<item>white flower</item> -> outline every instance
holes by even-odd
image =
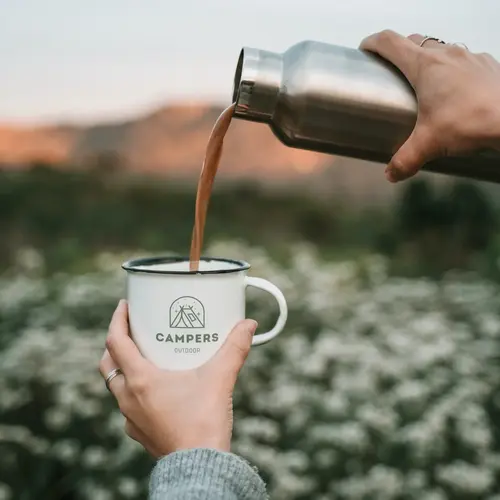
[[[459,461],[446,466],[442,466],[437,469],[437,478],[442,484],[450,487],[458,494],[464,495],[468,494],[478,495],[487,493],[494,480],[494,476],[491,470],[486,469]]]
[[[107,463],[108,452],[104,448],[95,446],[92,446],[86,449],[85,449],[82,455],[82,463],[86,466],[92,468],[99,468]]]
[[[26,247],[17,250],[16,255],[16,265],[20,267],[23,271],[28,273],[39,272],[43,270],[45,264],[42,254],[35,249]]]
[[[369,471],[367,479],[371,493],[369,498],[377,498],[389,500],[398,498],[404,490],[403,476],[400,472],[382,465],[377,465]]]
[[[337,425],[333,424],[317,424],[308,431],[308,436],[312,444],[316,443],[321,444],[326,443],[353,453],[358,453],[363,451],[368,445],[368,437],[362,426],[354,422]]]
[[[75,440],[66,439],[66,440],[59,441],[54,444],[51,449],[51,454],[60,460],[69,464],[73,463],[76,459],[78,455],[79,451],[79,443]]]
[[[249,417],[235,422],[235,427],[241,434],[243,436],[255,439],[262,439],[268,442],[273,442],[279,437],[279,427],[277,423],[269,419],[254,417]]]
[[[46,424],[50,429],[54,430],[58,430],[63,428],[67,426],[70,421],[71,417],[69,412],[62,408],[50,408],[45,414],[45,420]]]
[[[6,484],[2,483],[0,483],[0,500],[13,500],[12,491],[10,487]]]
[[[101,485],[97,484],[92,480],[84,480],[79,483],[78,487],[78,491],[82,493],[87,500],[112,500],[113,496],[111,492],[103,488]]]
[[[421,494],[423,495],[419,497],[419,500],[448,500],[448,499],[447,495],[441,490],[439,489],[435,489],[430,491],[424,492]]]
[[[123,477],[118,480],[118,490],[121,496],[125,498],[133,498],[138,495],[140,488],[138,482],[134,478],[130,477]]]

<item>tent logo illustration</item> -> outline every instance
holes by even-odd
[[[188,296],[184,296],[175,300],[170,307],[170,327],[172,328],[193,329],[205,327],[205,310],[203,305],[199,300],[194,297]]]

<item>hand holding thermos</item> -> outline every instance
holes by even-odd
[[[418,115],[415,127],[411,135],[392,158],[386,170],[387,179],[394,182],[411,177],[426,163],[439,157],[458,156],[479,149],[500,149],[500,65],[490,54],[474,54],[461,45],[450,45],[429,37],[414,34],[407,38],[391,31],[385,31],[366,38],[361,44],[361,48],[377,53],[397,66],[412,85],[418,97]],[[474,170],[474,160],[470,159],[470,168]],[[500,161],[497,168],[500,172]]]

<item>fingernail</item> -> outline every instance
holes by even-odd
[[[398,182],[396,178],[395,178],[391,172],[386,172],[386,178],[389,182],[393,183],[397,183]]]
[[[250,334],[254,334],[257,328],[258,324],[255,320],[250,319],[245,321],[245,326]]]
[[[399,172],[393,168],[389,166],[385,169],[385,174],[388,181],[392,183],[397,183],[400,179]]]

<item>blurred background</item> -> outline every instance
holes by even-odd
[[[406,35],[417,32],[467,44],[472,51],[486,51],[500,58],[496,0],[386,1],[353,0],[349,2],[256,0],[251,3],[236,0],[132,1],[0,0],[0,36],[2,75],[0,82],[0,500],[105,500],[145,498],[152,460],[123,434],[123,420],[97,372],[109,318],[125,287],[120,262],[133,256],[188,252],[193,220],[196,183],[211,127],[222,108],[230,103],[234,69],[242,45],[280,51],[301,40],[310,39],[355,47],[370,33],[389,27]],[[236,396],[235,450],[260,468],[273,499],[406,500],[500,500],[500,282],[500,187],[422,174],[413,181],[394,186],[385,182],[382,165],[289,149],[279,143],[265,125],[232,122],[207,220],[206,254],[250,260],[255,273],[273,280],[285,290],[291,312],[287,330],[277,342],[254,350],[241,377]],[[274,305],[258,294],[249,296],[249,313],[264,327],[275,319]]]

